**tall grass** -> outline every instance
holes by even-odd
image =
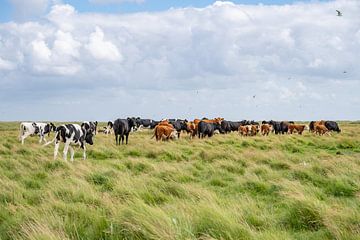
[[[152,133],[147,130],[131,134],[128,146],[115,146],[113,136],[97,135],[93,146],[88,146],[88,160],[82,160],[81,151],[77,148],[74,163],[64,161],[59,157],[55,162],[52,158],[53,147],[41,147],[36,137],[26,139],[24,147],[17,141],[18,123],[0,123],[0,239],[192,239],[360,239],[360,123],[341,123],[342,133],[319,137],[306,132],[302,137],[297,135],[241,137],[237,134],[217,135],[210,139],[190,139],[185,136],[175,142],[155,142],[151,137]]]

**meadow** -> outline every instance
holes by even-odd
[[[152,132],[147,130],[130,134],[128,146],[115,146],[114,136],[96,135],[93,146],[88,146],[88,160],[82,160],[82,150],[76,149],[75,162],[65,162],[59,153],[58,160],[53,161],[53,146],[42,147],[38,142],[39,137],[28,137],[22,147],[18,140],[18,123],[0,123],[0,239],[193,239],[360,239],[360,122],[341,122],[342,133],[329,136],[316,136],[307,132],[302,136],[297,135],[242,137],[236,133],[217,135],[210,139],[190,139],[186,137],[170,142],[157,142],[151,138]]]

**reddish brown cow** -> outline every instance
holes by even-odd
[[[327,129],[325,125],[315,125],[315,133],[320,134],[318,135],[322,135],[326,133],[329,133],[330,136],[330,133],[328,129]]]
[[[298,132],[299,135],[302,135],[303,132],[306,126],[307,125],[291,124],[288,127],[288,133],[293,134],[294,131]]]
[[[272,129],[272,126],[269,124],[262,124],[261,127],[261,132],[264,137],[265,135],[268,136]]]
[[[152,138],[155,136],[157,141],[162,140],[176,139],[177,137],[177,132],[172,126],[164,125],[157,125],[154,130],[154,134]]]

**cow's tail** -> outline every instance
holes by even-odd
[[[54,138],[50,141],[46,143],[43,145],[44,147],[49,145],[53,143],[56,139],[59,133],[59,131],[56,131]]]

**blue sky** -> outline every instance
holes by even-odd
[[[112,3],[102,4],[91,2],[91,0],[61,0],[60,2],[69,4],[75,7],[77,11],[82,12],[122,13],[127,13],[147,11],[163,11],[173,7],[175,8],[184,7],[204,7],[209,5],[215,2],[214,0],[143,0],[139,3],[140,2],[129,1],[125,1],[121,3]],[[0,0],[0,22],[5,22],[10,21],[16,19],[15,14],[16,10],[11,0]],[[308,0],[297,1],[291,0],[264,0],[260,1],[242,0],[233,0],[232,2],[239,4],[268,4],[266,5],[274,4],[279,5],[296,3],[297,2],[325,2],[325,0],[310,1]]]
[[[221,116],[230,120],[253,119],[257,120],[272,119],[277,120],[360,119],[360,61],[360,0],[308,1],[300,2],[284,1],[261,1],[266,5],[260,5],[254,1],[215,2],[211,1],[182,1],[148,0],[139,4],[129,2],[141,2],[141,0],[130,0],[122,4],[94,4],[94,2],[121,2],[125,0],[92,0],[86,1],[46,0],[8,0],[1,0],[0,40],[0,120],[29,120],[78,121],[89,120],[108,121],[119,117],[136,116],[153,119],[214,117]],[[342,10],[343,16],[337,16],[335,9]]]

